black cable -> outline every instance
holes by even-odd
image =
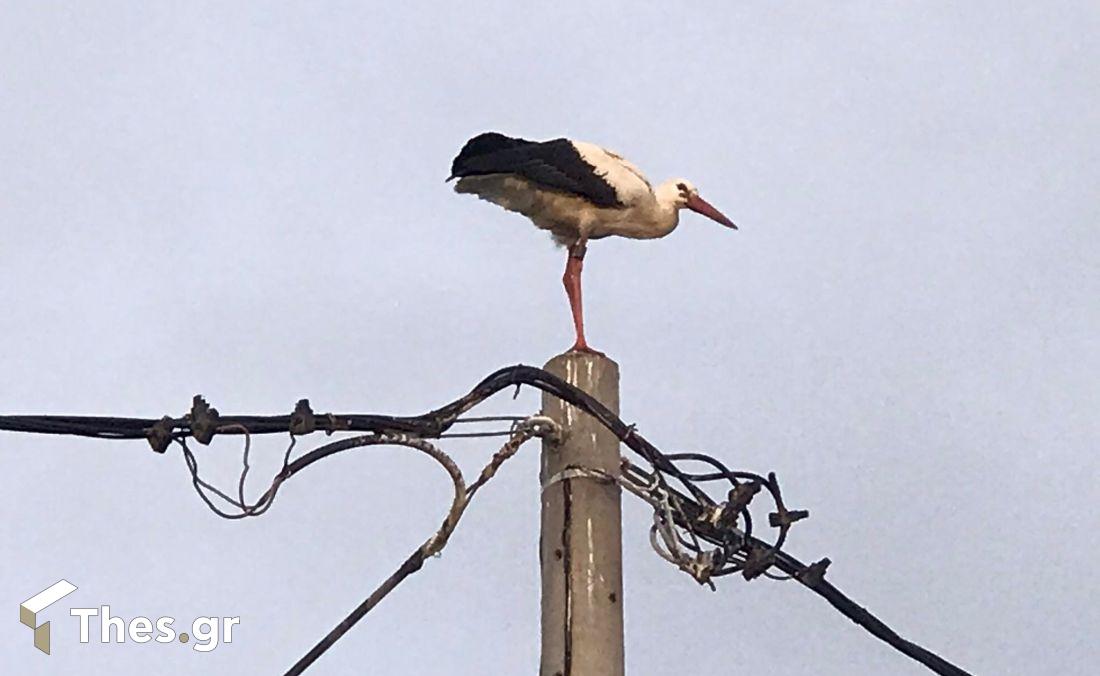
[[[824,561],[808,566],[780,550],[791,523],[806,514],[786,509],[775,477],[729,470],[714,458],[701,454],[663,454],[595,398],[545,370],[523,365],[501,368],[477,384],[466,396],[420,416],[393,416],[369,414],[313,414],[304,399],[294,414],[270,416],[221,416],[197,396],[191,414],[183,417],[155,419],[78,416],[0,416],[0,430],[32,433],[74,435],[108,439],[147,439],[161,453],[172,440],[180,444],[197,491],[217,514],[231,519],[261,513],[269,507],[280,484],[313,462],[360,443],[353,439],[333,442],[290,461],[288,451],[283,468],[255,506],[242,505],[199,478],[197,461],[185,442],[191,436],[206,444],[212,435],[326,432],[403,432],[427,439],[442,437],[468,410],[507,387],[528,385],[557,397],[591,415],[652,467],[651,474],[633,467],[646,485],[676,496],[676,522],[692,536],[683,542],[699,556],[705,555],[693,542],[697,537],[718,547],[722,556],[707,578],[739,572],[750,579],[774,566],[825,598],[834,608],[884,642],[943,676],[969,676],[966,672],[920,646],[907,641],[824,579]],[[710,516],[725,503],[713,499],[695,483],[726,480],[736,488],[739,480],[767,490],[777,507],[770,519],[779,532],[775,543],[769,544],[731,526],[717,527]],[[225,513],[213,504],[202,487],[243,510],[241,515]],[[704,474],[683,471],[676,461],[701,461],[718,470]],[[687,493],[669,487],[666,475],[677,480]],[[374,607],[369,597],[352,615]],[[742,518],[749,524],[747,510],[739,509]],[[484,433],[456,433],[464,436]]]

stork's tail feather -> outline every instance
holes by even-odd
[[[503,150],[511,149],[537,143],[525,139],[509,137],[496,132],[487,132],[478,135],[468,140],[454,160],[452,164],[451,174],[447,181],[469,174],[470,170],[466,163],[475,158]]]

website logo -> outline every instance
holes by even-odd
[[[38,615],[48,607],[77,589],[76,586],[63,579],[28,599],[20,605],[20,619],[21,623],[31,628],[34,633],[33,644],[42,652],[50,655],[50,622],[38,623]]]
[[[195,651],[210,652],[222,644],[233,643],[233,629],[240,625],[240,617],[199,616],[183,626],[187,631],[176,630],[177,618],[169,616],[140,616],[129,618],[116,616],[109,605],[105,604],[95,608],[74,607],[69,609],[69,616],[79,619],[79,642],[83,644],[95,642],[103,644],[134,643],[185,644]],[[20,622],[34,630],[34,646],[48,655],[51,651],[51,634],[50,621],[40,623],[42,611],[78,589],[66,580],[61,580],[20,604]],[[98,632],[93,629],[93,624],[98,624]]]

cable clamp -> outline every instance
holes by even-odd
[[[165,416],[160,420],[153,424],[146,432],[146,437],[152,448],[155,452],[164,454],[172,440],[172,431],[174,427],[174,422],[171,417]]]
[[[207,401],[200,395],[194,395],[191,412],[187,416],[190,426],[191,435],[201,444],[209,445],[220,424],[220,416],[217,410],[209,405]]]
[[[580,479],[592,479],[604,483],[608,483],[612,484],[617,483],[617,479],[613,476],[605,471],[596,469],[579,467],[568,467],[550,477],[541,487],[544,491],[552,486],[565,480]]]
[[[315,415],[310,406],[308,399],[302,399],[298,401],[290,419],[289,430],[291,435],[304,435],[312,433],[316,430],[316,420]]]

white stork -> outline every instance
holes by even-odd
[[[673,179],[653,188],[637,167],[617,154],[593,144],[565,139],[536,142],[491,132],[470,138],[454,160],[448,181],[457,178],[455,192],[475,194],[508,210],[525,215],[539,228],[550,232],[555,241],[569,249],[563,281],[569,300],[577,337],[572,350],[591,352],[584,335],[581,284],[581,273],[588,240],[614,236],[642,239],[663,238],[678,226],[679,210],[686,207],[735,230],[735,224],[698,195],[696,188],[686,179]]]

